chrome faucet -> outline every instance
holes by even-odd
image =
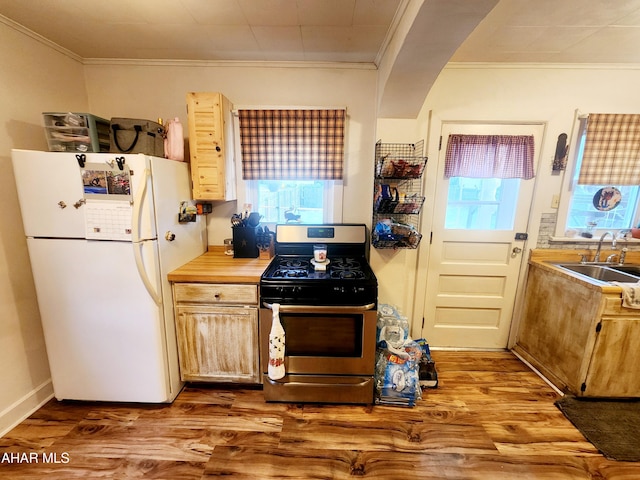
[[[600,256],[601,252],[602,244],[606,236],[609,235],[612,237],[612,249],[616,249],[616,243],[617,241],[615,236],[612,232],[608,231],[602,234],[599,241],[596,252],[595,253],[593,262],[595,263],[600,262]]]
[[[626,259],[626,255],[628,250],[626,246],[621,249],[621,253],[619,259],[619,264],[622,265],[623,265]]]

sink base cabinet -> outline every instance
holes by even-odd
[[[572,280],[555,272],[531,263],[528,274],[523,314],[514,351],[520,355],[561,390],[583,397],[608,397],[613,398],[640,397],[640,310],[622,308],[620,293],[605,293],[601,287]]]
[[[586,378],[584,396],[605,397],[640,397],[640,319],[636,317],[602,317],[600,332],[597,338],[592,358],[597,360],[590,367]]]
[[[174,291],[176,302],[176,327],[181,377],[183,381],[224,382],[260,384],[257,296],[252,295],[257,286],[241,285],[215,285],[175,284]],[[250,293],[249,304],[241,304],[243,293]]]

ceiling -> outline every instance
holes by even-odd
[[[640,64],[640,0],[500,0],[496,7],[486,17],[450,59],[457,62],[527,62],[574,64],[572,63],[601,63]]]
[[[76,0],[0,0],[0,15],[50,41],[84,60],[101,59],[274,62],[335,62],[378,67],[395,34],[407,35],[403,47],[398,51],[386,87],[407,93],[407,77],[420,81],[422,100],[446,62],[499,62],[640,64],[640,0],[411,0],[120,0],[98,1]],[[388,111],[389,116],[413,114]]]
[[[374,63],[388,34],[401,0],[122,0],[97,1],[77,0],[0,0],[0,14],[7,17],[84,58],[178,59],[186,60],[237,61],[297,61]]]

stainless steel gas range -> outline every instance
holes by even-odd
[[[286,224],[276,226],[276,255],[261,277],[260,286],[260,350],[263,375],[264,397],[268,401],[372,404],[374,397],[374,375],[377,305],[377,280],[367,261],[368,245],[367,227],[362,224],[337,224],[315,225]],[[279,304],[279,316],[285,332],[285,377],[276,380],[268,377],[269,345],[273,304]],[[318,254],[318,249],[326,251],[326,257]]]

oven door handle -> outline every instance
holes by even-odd
[[[325,306],[303,305],[280,305],[279,311],[285,313],[289,312],[293,313],[297,312],[312,313],[329,313],[334,312],[351,313],[355,313],[373,310],[375,307],[375,303],[368,303],[370,304],[355,306]],[[269,309],[272,309],[272,304],[263,301],[263,306]]]

